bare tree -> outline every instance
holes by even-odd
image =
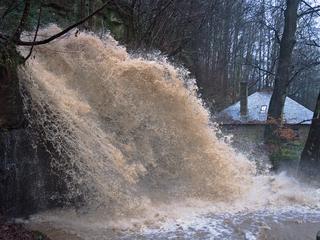
[[[298,17],[298,7],[300,3],[300,0],[286,0],[286,9],[284,13],[285,17],[285,23],[282,37],[280,43],[280,51],[276,74],[274,88],[269,107],[268,112],[268,120],[270,124],[267,125],[265,129],[265,138],[267,142],[272,138],[277,137],[277,131],[282,123],[282,117],[284,105],[291,74],[292,68],[292,55],[294,47],[296,43],[296,38],[295,36],[297,27]]]
[[[319,94],[316,105],[308,137],[303,151],[301,157],[299,168],[300,175],[304,177],[317,177],[319,180],[320,159],[320,91]]]

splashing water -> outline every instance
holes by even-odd
[[[152,225],[151,229],[163,228],[169,221],[162,219],[188,219],[211,212],[218,213],[254,210],[263,208],[296,204],[314,206],[319,202],[319,194],[297,183],[285,176],[255,176],[254,165],[216,137],[215,128],[210,123],[208,113],[196,95],[196,90],[184,70],[175,68],[164,60],[146,60],[128,55],[123,47],[118,46],[117,42],[109,36],[102,39],[84,32],[77,36],[72,32],[67,36],[49,44],[36,47],[32,57],[20,72],[23,88],[27,91],[24,98],[29,118],[29,122],[42,130],[46,139],[53,144],[55,152],[59,153],[52,163],[53,171],[63,172],[67,184],[70,200],[80,195],[84,202],[86,224],[80,221],[77,214],[66,210],[42,214],[40,219],[55,222],[67,219],[62,225],[73,225],[77,222],[79,226],[102,224],[111,227],[116,224],[123,226],[134,225],[114,220],[112,224],[108,221],[127,213],[137,217],[138,211],[145,226]],[[41,31],[41,36],[48,36],[60,30],[55,25]],[[155,219],[149,224],[146,219]],[[27,49],[20,49],[22,53]]]

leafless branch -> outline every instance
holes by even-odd
[[[280,44],[281,40],[279,33],[279,31],[274,27],[270,25],[266,24],[264,24],[266,27],[274,32],[276,40],[278,41],[276,42]]]
[[[250,63],[246,63],[242,65],[250,66],[254,68],[259,70],[260,71],[267,73],[266,74],[274,76],[276,74],[268,70],[264,69],[257,65]]]
[[[305,44],[305,45],[310,46],[316,47],[320,47],[320,44],[318,43],[314,40],[311,41],[306,43]]]
[[[30,42],[19,40],[15,40],[15,42],[17,45],[24,46],[30,46],[41,45],[49,43],[54,40],[64,35],[70,31],[71,30],[82,24],[99,12],[105,8],[109,3],[109,1],[107,1],[99,8],[89,15],[78,22],[71,25],[65,29],[58,33],[46,39],[38,41]]]
[[[14,41],[20,39],[21,34],[25,26],[26,25],[30,10],[31,4],[31,0],[25,0],[25,4],[22,16],[20,20],[20,22],[12,38]]]
[[[320,120],[319,118],[314,118],[310,119],[304,120],[296,124],[298,124],[298,125],[302,124],[306,122],[317,120]]]
[[[308,64],[306,64],[296,71],[290,79],[287,84],[288,87],[293,81],[294,81],[296,77],[304,71],[313,67],[320,65],[320,62],[318,61],[313,62]]]
[[[314,6],[312,6],[304,0],[300,1],[305,4],[305,5],[309,7],[309,9],[305,11],[300,14],[299,13],[299,18],[300,18],[306,15],[316,13],[319,17],[320,15],[320,5],[316,6],[312,7]]]
[[[5,40],[3,41],[8,41],[8,36],[6,36],[0,33],[0,39]]]
[[[37,25],[34,37],[33,42],[35,42],[37,38],[40,25],[42,12],[42,7],[43,1],[41,0],[39,11],[38,19],[37,21]],[[34,47],[34,45],[32,45],[28,55],[25,57],[24,61],[27,61],[30,57],[32,54]]]

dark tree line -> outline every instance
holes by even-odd
[[[185,1],[163,0],[153,1],[137,0],[135,1],[127,1],[129,6],[133,7],[130,13],[132,24],[126,26],[129,38],[124,41],[129,47],[148,50],[159,49],[166,54],[185,64],[196,77],[201,94],[212,111],[217,111],[239,99],[239,83],[246,80],[249,84],[251,93],[255,91],[274,87],[280,53],[280,45],[283,38],[285,23],[286,1],[274,1],[270,0],[250,1],[239,0],[233,1],[218,0],[210,1]],[[315,76],[307,79],[302,75],[307,72],[318,71],[317,65],[320,55],[317,46],[312,42],[318,42],[319,33],[315,23],[316,11],[298,0],[296,32],[297,40],[294,44],[293,57],[291,61],[293,66],[289,69],[286,94],[295,97],[313,109],[317,93],[304,91],[308,88],[296,83],[303,81],[305,85],[314,86],[314,82],[319,79]]]
[[[103,3],[107,3],[105,9],[83,24],[82,28],[99,32],[104,32],[106,28],[110,29],[116,38],[131,49],[140,49],[149,51],[158,50],[189,68],[197,80],[202,96],[212,111],[218,111],[239,99],[239,87],[240,81],[248,81],[251,92],[274,86],[280,51],[280,43],[283,35],[286,1],[264,0],[255,1],[249,0],[237,0],[233,1],[221,0],[199,0],[195,1],[189,0],[184,1],[174,0],[112,0],[108,1],[96,0],[43,0],[42,26],[50,22],[57,22],[63,26],[67,26],[69,22],[81,19]],[[307,2],[299,1],[297,12],[298,21],[295,46],[292,61],[295,69],[290,68],[290,79],[287,93],[313,110],[317,94],[317,75],[319,58],[318,41],[318,29],[315,23],[317,15],[316,9],[308,6],[316,6],[313,0]],[[2,25],[9,26],[12,21],[13,14],[21,14],[23,1],[4,1],[4,5],[15,6],[12,2],[19,2],[16,12],[6,11],[5,17],[0,29],[4,29]],[[33,29],[37,21],[37,10],[41,2],[32,0],[31,12],[28,20],[27,29]],[[306,79],[306,74],[313,76]],[[307,91],[314,88],[316,91]]]

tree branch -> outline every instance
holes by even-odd
[[[82,24],[99,12],[105,8],[109,3],[109,1],[107,1],[99,8],[89,15],[78,22],[76,23],[71,25],[65,29],[58,33],[46,39],[38,41],[30,42],[18,40],[13,41],[18,45],[23,46],[30,46],[41,45],[46,44],[64,35],[70,31],[71,30]]]
[[[20,39],[21,34],[25,26],[29,15],[31,4],[31,0],[25,0],[25,4],[22,16],[20,20],[20,22],[12,38],[14,41]]]
[[[316,66],[320,65],[320,61],[317,61],[313,62],[306,64],[296,71],[293,75],[289,80],[286,85],[287,86],[289,86],[295,79],[299,74],[308,69],[310,69]]]
[[[319,118],[314,118],[310,119],[304,120],[296,124],[298,125],[302,124],[306,122],[307,122],[311,121],[309,122],[316,120],[320,120]]]
[[[281,40],[279,33],[279,31],[273,26],[266,24],[262,24],[264,25],[269,29],[273,31],[274,32],[277,43],[280,44]]]
[[[262,68],[258,65],[257,65],[250,63],[245,63],[241,65],[250,66],[269,75],[275,76],[275,73],[268,70]]]
[[[43,1],[41,0],[39,11],[38,19],[37,24],[37,25],[34,37],[33,42],[35,42],[37,38],[40,25],[41,18],[42,12]],[[28,55],[24,58],[24,61],[27,61],[30,57],[31,56],[35,45],[32,45]]]
[[[310,42],[305,43],[305,45],[310,46],[316,47],[320,47],[320,44],[318,43],[314,40],[313,40]]]
[[[8,41],[8,36],[4,35],[0,33],[0,39],[2,39],[6,41]]]
[[[315,13],[319,16],[320,16],[320,5],[318,6],[312,7],[314,6],[312,6],[304,0],[300,1],[305,4],[305,5],[309,7],[310,8],[306,11],[301,13],[301,15],[300,13],[298,17],[300,18],[306,15],[310,14]]]

